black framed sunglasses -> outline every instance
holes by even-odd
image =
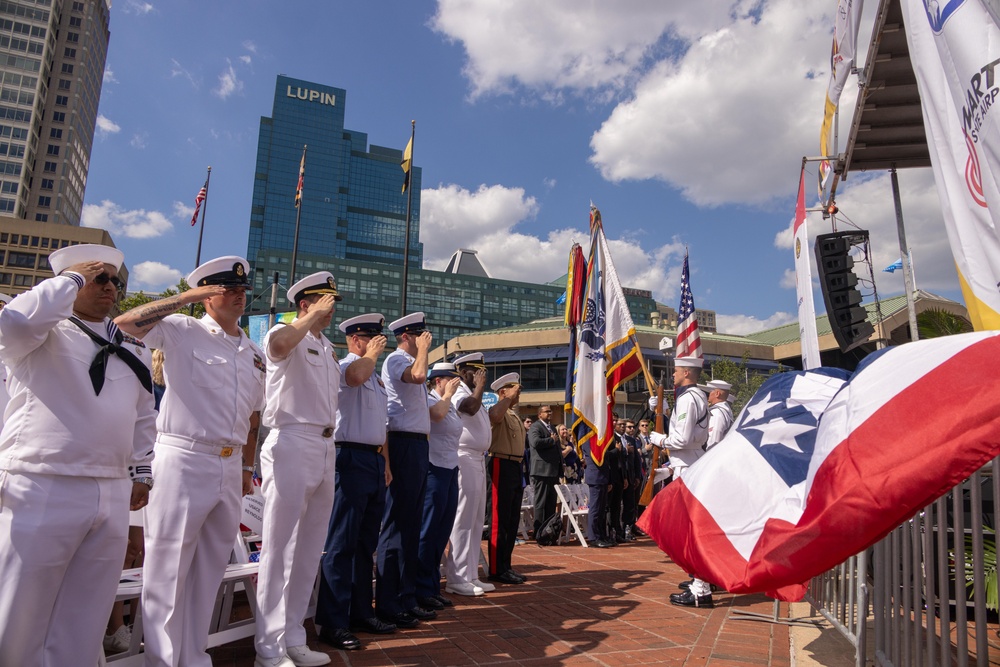
[[[111,276],[106,271],[93,278],[95,283],[102,286],[107,284],[109,282],[116,287],[119,291],[124,290],[125,284],[118,276]]]

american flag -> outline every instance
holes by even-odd
[[[195,226],[197,223],[197,219],[203,202],[207,199],[208,185],[208,179],[198,193],[195,200],[195,209],[191,221],[191,226]]]
[[[306,148],[304,147],[300,165],[299,175],[296,189],[294,205],[297,209],[301,204],[302,193],[304,182],[304,173],[306,152]]]
[[[698,324],[694,306],[694,301],[690,286],[689,263],[687,252],[684,259],[681,282],[681,292],[678,319],[677,335],[675,357],[702,357]]]

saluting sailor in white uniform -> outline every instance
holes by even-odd
[[[145,636],[145,663],[147,667],[210,667],[211,659],[206,652],[211,614],[238,530],[242,495],[252,492],[252,475],[266,367],[262,352],[237,325],[246,305],[248,263],[242,257],[228,256],[205,262],[187,277],[191,291],[128,311],[115,320],[122,328],[164,352],[164,376],[169,390],[164,396],[158,418],[154,475],[159,483],[146,514],[146,555],[144,564],[142,602]],[[202,300],[207,314],[201,319],[173,313],[177,308]]]
[[[479,565],[486,500],[485,454],[490,446],[492,433],[488,409],[481,404],[486,385],[486,372],[483,353],[472,353],[455,358],[454,363],[463,380],[452,398],[462,422],[463,430],[459,440],[458,459],[458,507],[450,538],[451,547],[446,558],[447,592],[460,595],[475,596],[495,590],[495,585],[479,580]]]
[[[728,432],[735,420],[729,400],[732,387],[730,383],[720,380],[712,380],[702,387],[708,394],[709,411],[709,429],[708,440],[705,447],[707,451],[720,442]]]
[[[706,396],[697,385],[703,365],[703,359],[695,357],[680,357],[675,359],[673,378],[676,394],[676,404],[670,418],[668,436],[653,430],[650,434],[651,443],[655,446],[670,450],[670,466],[675,477],[682,478],[688,467],[704,454],[704,446],[708,438],[708,404]],[[710,585],[698,578],[680,586],[688,589],[683,593],[670,595],[672,605],[709,607],[713,604]],[[655,396],[650,399],[650,406],[655,408]]]
[[[150,469],[155,431],[155,413],[148,366],[149,352],[135,339],[124,338],[107,316],[115,305],[122,285],[117,276],[124,255],[112,247],[86,244],[59,249],[48,257],[55,275],[14,300],[0,312],[0,359],[9,369],[9,416],[0,435],[0,665],[17,667],[95,665],[99,658],[104,629],[116,592],[127,542],[129,511],[145,506],[152,482]]]
[[[267,360],[266,401],[262,424],[271,429],[261,447],[262,490],[265,499],[257,598],[256,667],[316,666],[329,664],[330,656],[308,649],[303,625],[316,577],[334,499],[336,453],[334,439],[341,371],[333,345],[322,332],[331,323],[336,301],[341,300],[332,274],[322,270],[298,281],[287,291],[288,300],[297,307],[297,318],[288,325],[277,325],[265,334],[263,345]]]

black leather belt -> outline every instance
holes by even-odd
[[[490,454],[495,458],[517,462],[521,462],[523,460],[523,456],[517,456],[502,454]]]
[[[352,442],[336,442],[335,445],[338,448],[343,448],[355,450],[372,452],[378,454],[382,452],[382,445],[375,445]]]
[[[427,434],[421,433],[410,432],[396,431],[389,431],[389,435],[394,435],[400,437],[423,440],[425,441],[429,440]]]

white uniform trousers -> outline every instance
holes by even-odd
[[[142,606],[144,625],[146,667],[211,667],[212,661],[206,652],[212,612],[239,528],[242,487],[242,461],[239,448],[226,458],[169,445],[162,440],[171,437],[160,433],[155,448],[153,474],[156,481],[146,513]]]
[[[273,430],[268,434],[261,451],[262,489],[265,501],[263,515],[262,546],[257,589],[256,652],[260,657],[275,658],[284,655],[288,647],[306,645],[306,632],[303,625],[316,579],[334,502],[336,453],[333,438],[322,438],[321,429],[304,427]]]
[[[692,576],[692,581],[689,588],[690,592],[697,597],[703,597],[711,594],[711,588],[709,583]],[[690,466],[685,465],[674,468],[674,479],[682,479]]]
[[[451,546],[446,562],[446,575],[448,584],[470,583],[480,578],[478,569],[480,559],[483,527],[485,519],[486,489],[485,457],[482,453],[459,447],[458,453],[458,505],[454,524],[450,537]]]
[[[127,541],[129,501],[132,483],[127,479],[79,477],[0,471],[0,665],[27,667],[56,667],[97,664],[105,629],[121,575]]]

